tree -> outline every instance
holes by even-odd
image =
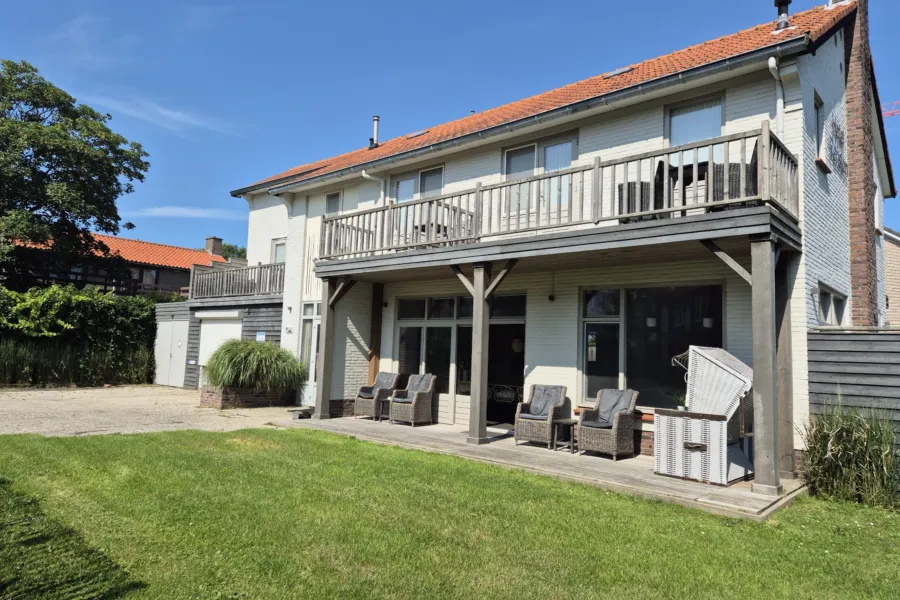
[[[106,123],[112,118],[81,103],[40,76],[37,69],[28,63],[3,60],[0,64],[0,267],[8,285],[15,280],[14,287],[28,287],[39,271],[66,273],[76,266],[100,262],[106,271],[124,268],[121,261],[102,261],[110,256],[108,247],[90,235],[90,231],[117,234],[121,223],[116,203],[119,197],[132,192],[134,181],[142,181],[149,166],[142,146],[111,131]],[[133,228],[132,223],[123,223],[125,229]]]
[[[235,244],[223,243],[222,245],[221,256],[227,259],[237,258],[242,259],[246,259],[246,248]]]

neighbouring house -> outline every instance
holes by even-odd
[[[109,248],[110,254],[121,258],[126,262],[131,274],[130,280],[113,279],[100,268],[75,267],[69,273],[53,273],[39,274],[38,278],[44,282],[71,283],[78,285],[91,285],[120,294],[132,295],[149,292],[161,292],[186,293],[190,284],[191,271],[194,266],[206,267],[228,264],[228,260],[221,256],[222,240],[216,237],[207,237],[205,249],[201,250],[155,243],[102,234],[93,234],[94,238],[102,242]],[[246,264],[240,261],[231,265],[236,266]]]
[[[652,448],[653,410],[673,406],[685,390],[684,373],[670,360],[691,345],[720,346],[754,367],[754,491],[781,494],[781,479],[795,476],[795,450],[803,447],[798,431],[809,415],[808,330],[821,325],[879,325],[886,311],[884,242],[879,232],[883,198],[896,196],[869,46],[867,0],[851,0],[818,7],[492,109],[385,141],[378,139],[378,117],[369,146],[289,170],[231,192],[249,203],[248,269],[195,271],[186,315],[193,332],[188,341],[187,366],[198,371],[211,349],[229,336],[272,339],[310,363],[316,373],[303,398],[317,418],[344,415],[357,390],[379,371],[437,374],[434,421],[456,425],[472,443],[485,443],[488,423],[511,423],[517,402],[535,383],[566,385],[573,406],[607,388],[632,388],[640,392],[636,438]],[[198,385],[195,373],[184,384]]]
[[[900,326],[900,233],[889,228],[884,227],[884,262],[886,297],[886,325],[893,326]]]

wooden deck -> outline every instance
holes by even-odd
[[[678,504],[724,516],[761,521],[788,504],[804,489],[800,480],[784,481],[786,494],[780,498],[752,493],[749,483],[740,483],[727,488],[660,476],[653,473],[652,457],[642,456],[617,461],[595,455],[570,454],[568,450],[551,451],[539,444],[515,444],[511,436],[504,430],[489,428],[490,443],[478,446],[465,443],[466,433],[456,426],[436,425],[412,428],[407,425],[380,423],[365,419],[341,418],[328,420],[287,420],[275,423],[280,426],[323,430],[368,441],[419,450],[442,453],[485,462],[508,468],[519,469],[564,480],[592,485],[620,493],[630,494]]]

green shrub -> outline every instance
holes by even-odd
[[[305,365],[294,357],[290,352],[271,343],[248,340],[229,340],[223,344],[212,354],[204,371],[210,385],[219,387],[242,388],[251,388],[261,391],[287,391],[300,389],[307,380],[307,370]]]
[[[123,297],[101,292],[94,288],[79,289],[72,286],[51,286],[20,293],[0,288],[0,385],[69,385],[92,386],[107,384],[152,382],[155,369],[153,350],[156,333],[153,299],[143,297]]]
[[[806,461],[806,479],[811,493],[829,499],[854,501],[876,506],[892,508],[900,507],[900,455],[891,423],[870,411],[863,413],[837,405],[826,409],[823,414],[812,415],[805,429],[805,437],[807,446]]]

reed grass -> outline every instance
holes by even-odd
[[[806,461],[806,479],[812,494],[829,499],[850,501],[890,508],[900,508],[900,452],[891,422],[870,411],[860,411],[839,405],[828,407],[823,414],[812,415],[804,431],[807,446]]]
[[[305,365],[294,357],[289,351],[267,342],[258,342],[251,340],[229,340],[217,349],[210,358],[205,370],[209,384],[219,387],[240,388],[251,388],[261,391],[287,391],[300,389],[307,379],[307,370]]]

